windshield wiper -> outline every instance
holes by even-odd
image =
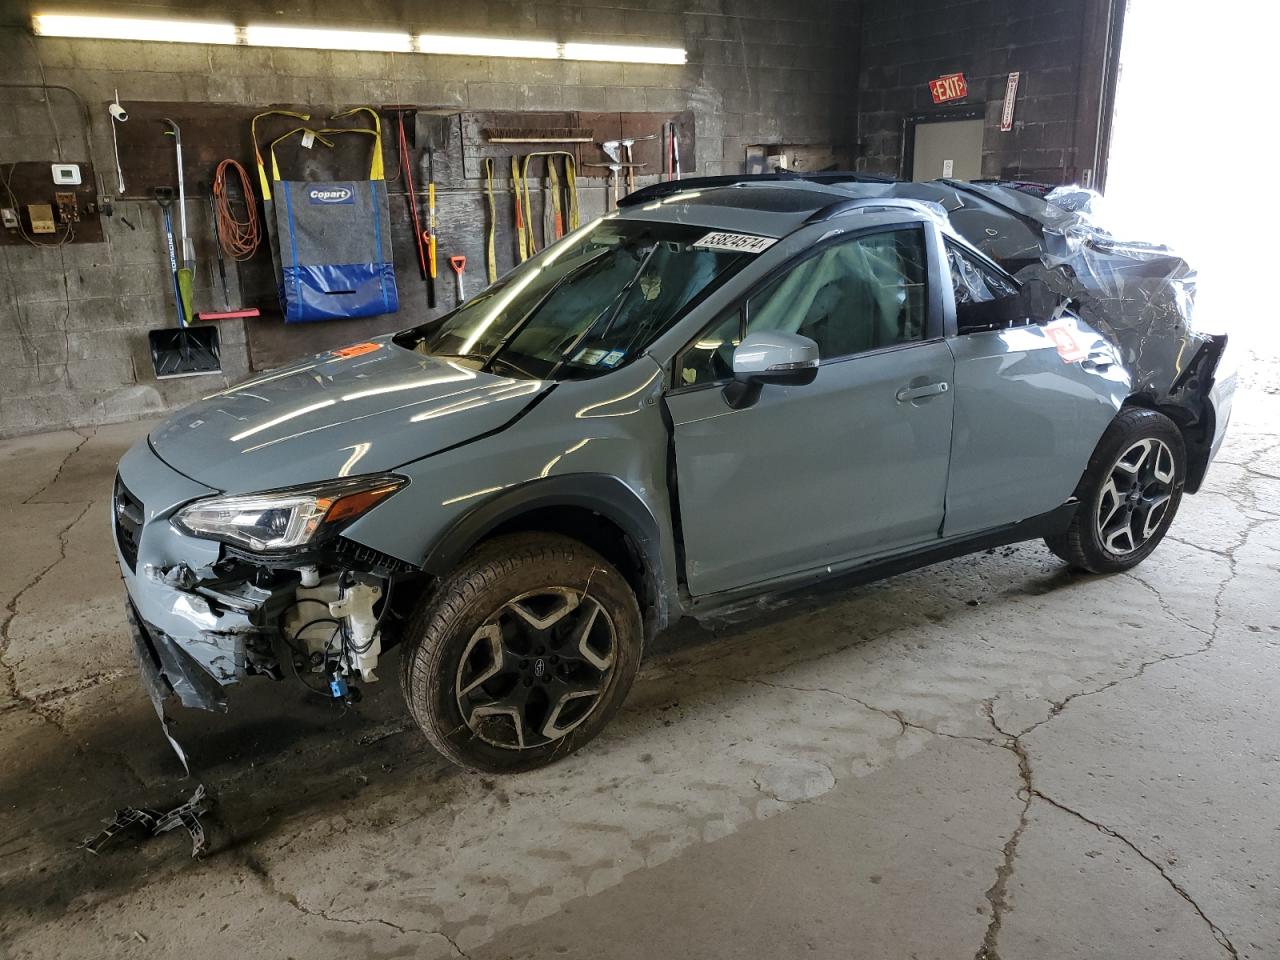
[[[589,258],[568,271],[553,284],[499,342],[480,367],[481,372],[487,372],[490,366],[506,348],[529,324],[545,304],[551,299],[554,294],[570,280],[603,261],[615,248],[605,247]]]
[[[638,282],[658,248],[658,244],[654,243],[645,254],[635,272],[619,292],[611,309],[600,313],[570,344],[561,354],[559,358],[547,375],[546,379],[553,379],[570,357],[607,314],[608,319],[601,337],[607,336],[631,291]]]

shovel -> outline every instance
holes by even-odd
[[[221,369],[219,335],[216,327],[191,327],[193,293],[192,274],[194,250],[186,228],[185,193],[180,128],[173,120],[165,118],[163,122],[173,128],[165,133],[174,137],[178,178],[178,200],[181,229],[182,258],[179,262],[172,215],[173,191],[167,188],[156,189],[156,196],[162,210],[178,320],[177,328],[156,329],[147,332],[155,375],[159,379],[220,373]]]

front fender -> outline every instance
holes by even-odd
[[[410,479],[409,485],[345,529],[342,536],[440,576],[448,573],[478,540],[524,513],[551,507],[586,509],[608,520],[628,537],[654,586],[653,596],[641,599],[652,605],[663,623],[680,606],[668,483],[668,434],[657,400],[663,387],[661,369],[647,357],[602,378],[560,384],[506,428],[395,469]]]

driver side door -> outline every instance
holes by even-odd
[[[702,333],[676,360],[676,384],[665,400],[673,422],[679,513],[688,586],[694,597],[785,579],[849,559],[874,556],[937,539],[942,522],[951,437],[953,360],[943,336],[938,299],[930,295],[931,245],[927,226],[917,224],[869,231],[822,245],[789,267]],[[723,397],[735,346],[746,334],[767,330],[799,334],[817,341],[822,360],[815,381],[803,386],[766,385],[754,405],[733,410]]]

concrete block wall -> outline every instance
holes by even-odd
[[[948,73],[963,72],[970,88],[964,106],[978,105],[986,111],[982,176],[1063,182],[1078,176],[1076,113],[1083,58],[1101,56],[1100,52],[1083,49],[1087,0],[901,0],[895,3],[866,3],[861,28],[859,95],[860,170],[902,176],[904,119],[937,110],[928,89],[928,81]],[[999,130],[1008,73],[1021,72],[1013,131]]]
[[[856,20],[853,0],[717,0],[482,2],[435,8],[394,0],[290,0],[268,4],[233,0],[215,7],[163,1],[144,4],[100,0],[93,12],[120,15],[199,17],[295,25],[402,28],[431,32],[682,46],[690,53],[686,66],[627,65],[35,38],[26,26],[36,4],[13,0],[0,15],[0,82],[64,84],[87,102],[91,117],[92,157],[105,195],[116,188],[107,106],[117,88],[123,101],[179,100],[239,103],[378,104],[396,102],[472,109],[693,110],[696,124],[697,173],[716,174],[742,170],[745,145],[759,142],[847,143],[853,114],[849,69]],[[249,375],[245,328],[237,322],[222,323],[224,376],[156,381],[147,352],[146,330],[172,325],[173,312],[159,212],[154,203],[123,202],[105,223],[106,242],[37,250],[25,245],[0,245],[0,437],[160,414]],[[0,178],[13,161],[58,159],[84,160],[88,153],[73,100],[55,92],[47,106],[38,93],[0,88]],[[197,301],[211,286],[211,234],[202,206],[189,203],[190,233],[197,245]],[[403,244],[395,256],[402,284],[417,279],[415,252]],[[583,210],[599,210],[604,190],[593,180]],[[413,308],[400,312],[404,327],[427,318]]]

